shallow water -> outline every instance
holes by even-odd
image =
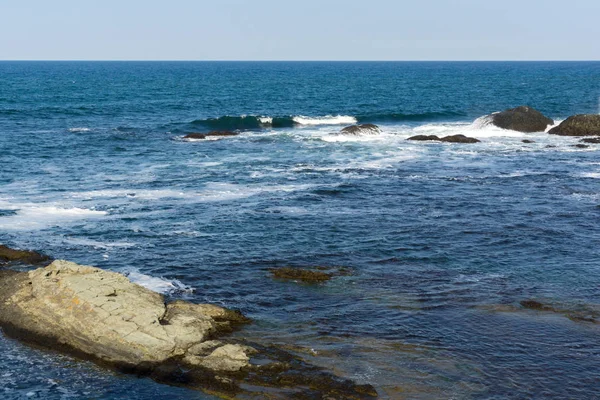
[[[361,382],[371,382],[385,398],[594,398],[600,381],[600,325],[573,321],[561,314],[499,308],[531,297],[568,309],[600,303],[599,265],[600,167],[598,147],[574,148],[578,140],[540,133],[524,134],[484,126],[477,117],[512,106],[530,104],[558,121],[576,113],[597,113],[600,90],[600,63],[32,63],[2,62],[0,74],[0,242],[129,274],[131,279],[170,296],[240,309],[256,322],[239,334],[256,341],[276,342],[314,362]],[[117,374],[57,354],[31,349],[1,336],[0,387],[6,398],[156,398],[211,398],[203,394]],[[285,266],[348,266],[354,273],[316,286],[271,280],[267,268]],[[483,141],[472,145],[411,142],[404,139],[417,134],[451,135],[461,133]],[[335,134],[353,120],[380,124],[383,135],[352,137]],[[182,141],[185,132],[243,128],[240,136],[207,141]]]

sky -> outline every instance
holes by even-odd
[[[600,0],[339,0],[247,0],[160,0],[0,0],[0,60],[600,60]]]

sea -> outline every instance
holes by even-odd
[[[558,123],[573,114],[600,113],[600,62],[14,62],[0,62],[0,243],[126,274],[131,280],[174,299],[213,303],[242,311],[254,322],[234,335],[259,343],[277,345],[337,374],[373,386],[384,399],[600,399],[600,155],[600,146],[577,147],[578,138],[503,130],[488,124],[485,115],[521,105],[533,106]],[[0,399],[214,399],[203,392],[158,384],[146,378],[117,373],[59,353],[31,347],[0,335]],[[273,279],[268,269],[284,267],[344,267],[352,273],[315,285]],[[474,144],[406,141],[419,134],[444,136],[462,134],[482,141]],[[340,135],[343,126],[369,122],[381,126],[381,135]],[[196,140],[183,139],[187,133],[235,129],[239,136]],[[519,303],[531,299],[550,305],[556,312],[525,309]],[[571,318],[573,311],[590,317]]]

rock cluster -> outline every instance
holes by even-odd
[[[406,140],[423,141],[436,141],[452,143],[464,143],[468,144],[473,143],[479,143],[480,140],[466,136],[461,134],[446,136],[441,138],[435,135],[420,135],[412,136]]]
[[[123,275],[58,259],[48,266],[28,272],[0,270],[0,325],[6,334],[24,341],[73,354],[122,371],[146,375],[160,382],[187,386],[230,397],[240,394],[269,394],[270,398],[312,398],[367,399],[376,397],[378,393],[369,385],[358,385],[310,365],[282,350],[228,338],[228,333],[249,321],[241,313],[213,305],[176,301],[166,304],[163,296],[131,282]]]

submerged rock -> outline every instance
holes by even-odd
[[[51,259],[47,256],[33,251],[21,250],[12,249],[3,245],[0,245],[0,263],[20,262],[30,264],[37,264],[45,262]]]
[[[524,139],[526,140],[522,140],[522,143],[528,144],[532,144],[536,142],[532,140]]]
[[[524,308],[536,310],[549,311],[555,311],[553,307],[544,304],[538,301],[534,300],[524,300],[520,302],[520,305]]]
[[[490,115],[492,124],[503,129],[513,130],[526,133],[537,132],[544,132],[549,125],[553,125],[554,121],[533,108],[526,106],[521,106]]]
[[[28,272],[0,271],[0,326],[7,335],[45,347],[63,351],[122,371],[149,376],[160,382],[185,386],[231,397],[240,394],[262,395],[264,390],[273,398],[320,398],[359,399],[377,397],[376,391],[369,385],[358,385],[310,365],[282,350],[226,338],[227,333],[250,321],[240,313],[213,305],[177,301],[166,304],[163,296],[130,282],[124,275],[60,260],[45,267]]]
[[[600,136],[600,115],[594,114],[580,114],[568,118],[556,127],[552,128],[548,133],[564,136]]]
[[[366,134],[371,135],[375,135],[381,132],[380,128],[376,125],[372,124],[362,124],[358,125],[349,126],[344,128],[340,131],[341,134],[356,135]]]
[[[272,276],[279,279],[285,279],[303,281],[301,282],[317,283],[324,282],[329,280],[334,276],[330,273],[302,268],[286,267],[281,268],[276,268],[270,269]]]
[[[217,137],[236,136],[240,134],[238,132],[228,131],[210,131],[212,132],[204,133],[192,133],[188,134],[183,137],[185,139],[205,139],[208,137]]]

